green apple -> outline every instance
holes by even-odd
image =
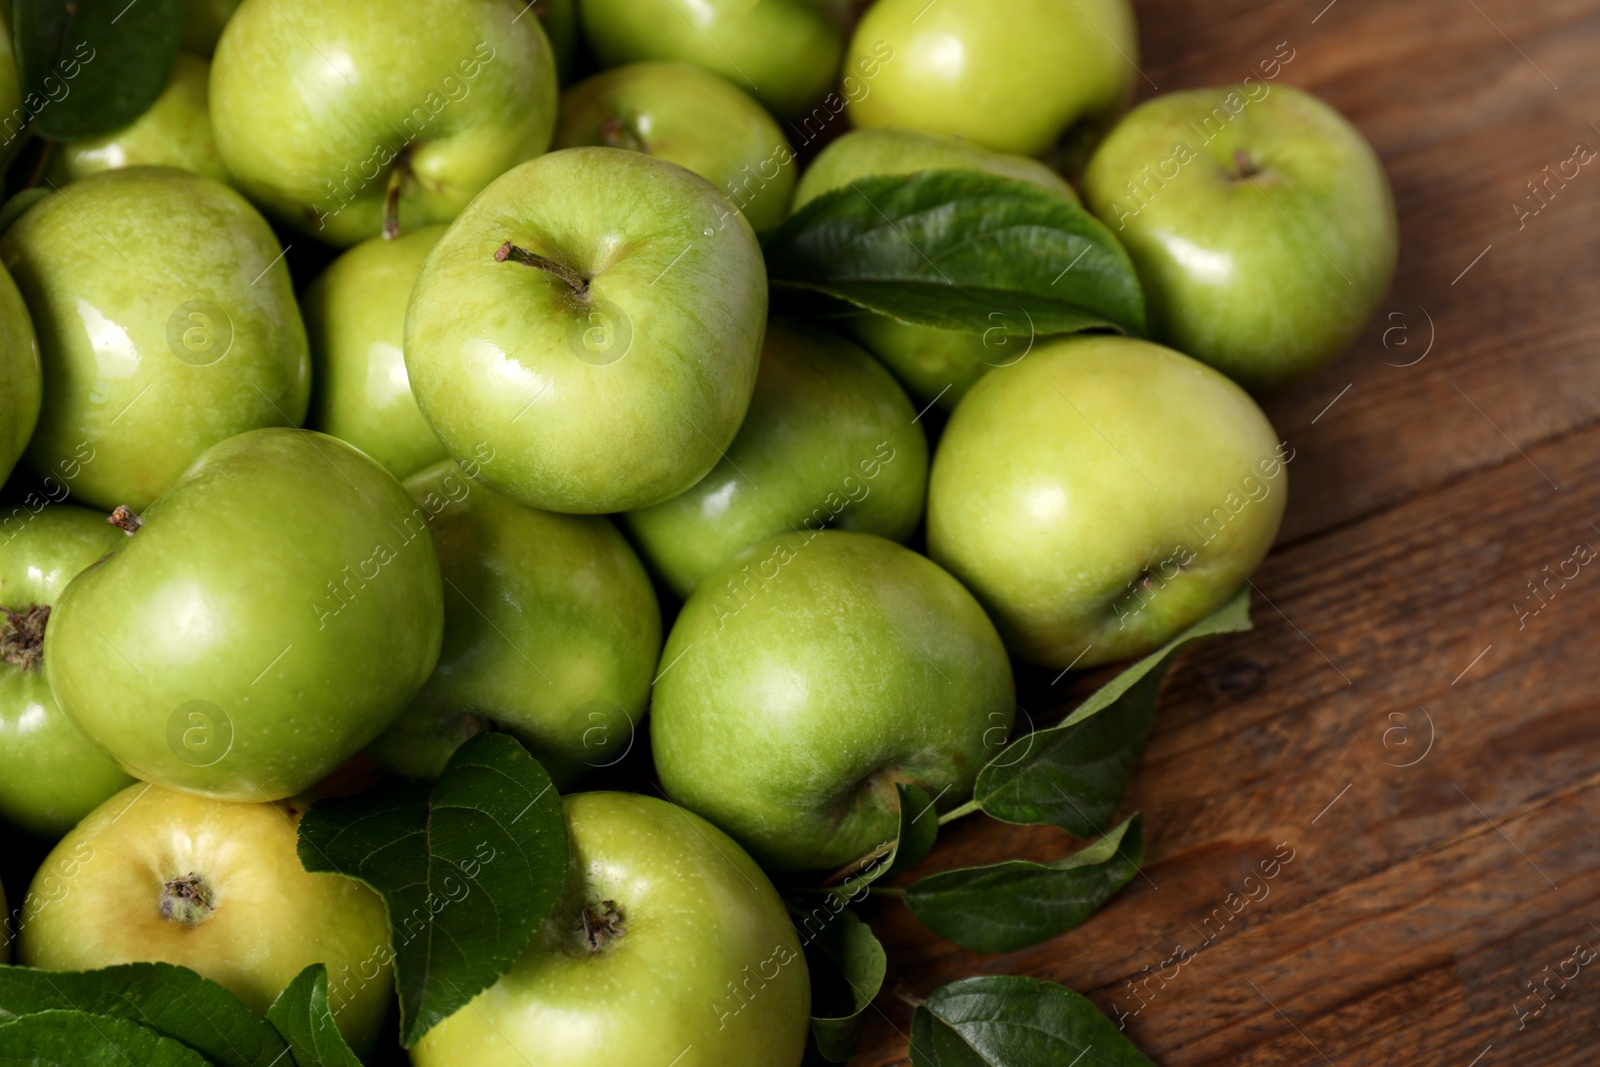
[[[781,118],[796,118],[821,100],[836,80],[844,47],[844,34],[836,6],[817,0],[695,0],[687,5],[676,0],[580,0],[579,7],[584,32],[602,67],[614,67],[642,60],[660,59],[690,62],[720,75],[748,91]]]
[[[405,316],[410,294],[424,260],[445,230],[441,225],[408,231],[394,239],[373,237],[342,254],[307,289],[302,302],[314,368],[310,426],[356,445],[402,479],[444,458],[446,452],[422,416],[411,390],[402,351]]]
[[[43,385],[40,352],[29,311],[9,271],[0,266],[0,484],[4,483],[29,444],[37,424],[41,406]]]
[[[715,826],[660,799],[627,793],[585,793],[564,798],[573,858],[563,895],[523,956],[498,982],[426,1034],[410,1052],[413,1067],[799,1067],[805,1051],[810,1013],[809,975],[798,935],[774,886],[746,853]]]
[[[243,0],[219,41],[212,70],[211,107],[218,148],[237,185],[279,219],[340,247],[377,235],[386,223],[386,204],[395,196],[393,217],[404,228],[451,220],[501,172],[546,150],[554,128],[558,78],[552,50],[537,17],[521,18],[530,5],[520,0],[418,0],[399,11],[386,0]]]
[[[873,128],[853,130],[827,145],[807,167],[794,192],[795,211],[825,192],[849,186],[858,179],[878,175],[906,175],[922,171],[943,169],[974,170],[1030,182],[1078,203],[1077,195],[1065,178],[1044,163],[1030,157],[991,150],[958,137],[905,129]]]
[[[1056,151],[1072,160],[1103,131],[1127,104],[1137,73],[1138,48],[1134,16],[1128,0],[944,0],[879,0],[861,19],[846,55],[849,68],[888,47],[893,52],[867,93],[851,100],[848,114],[857,127],[900,127],[963,137],[993,150],[1037,156]]]
[[[378,1036],[391,993],[389,933],[383,902],[371,889],[342,875],[306,872],[297,856],[297,827],[305,802],[237,804],[184,794],[141,782],[108,799],[59,842],[35,878],[33,891],[43,903],[28,915],[20,931],[18,954],[22,964],[51,971],[83,971],[137,962],[163,962],[186,967],[226,987],[257,1013],[265,1014],[275,997],[309,964],[325,963],[333,983],[349,970],[372,979],[343,982],[346,995],[334,1020],[352,1047],[366,1052]]]
[[[411,383],[423,413],[451,456],[466,465],[486,445],[497,455],[477,476],[487,484],[529,507],[572,513],[609,513],[651,506],[685,491],[710,471],[735,436],[753,391],[767,309],[767,280],[761,252],[749,223],[707,181],[674,164],[634,151],[592,146],[556,151],[514,169],[493,183],[449,229],[424,264],[409,305],[403,346]]]
[[[554,143],[557,148],[598,145],[639,150],[680,165],[707,179],[727,196],[758,231],[772,229],[784,219],[795,182],[794,157],[782,129],[756,100],[730,81],[688,63],[639,62],[594,75],[564,92]]]
[[[230,800],[276,800],[303,792],[376,737],[416,695],[437,661],[443,626],[442,583],[425,516],[391,475],[349,444],[311,431],[269,428],[239,435],[209,449],[140,519],[123,520],[131,535],[67,585],[45,630],[44,665],[51,689],[65,711],[129,772],[146,781]]]
[[[556,514],[525,507],[468,478],[453,461],[445,461],[414,476],[405,485],[428,519],[446,587],[444,641],[436,670],[411,705],[368,751],[378,761],[412,778],[436,778],[459,743],[493,725],[520,738],[561,785],[589,768],[609,765],[627,753],[646,708],[661,646],[661,616],[654,589],[635,553],[607,517]]]
[[[1264,558],[1278,529],[1286,501],[1288,452],[1280,447],[1272,426],[1246,392],[1210,367],[1158,345],[1119,337],[1084,336],[1044,342],[1018,364],[991,372],[975,385],[951,417],[936,453],[930,481],[927,528],[929,554],[965,584],[987,608],[1015,657],[1051,667],[1085,667],[1129,658],[1151,651],[1223,604]]]
[[[12,33],[13,24],[8,5],[0,9],[0,39],[0,139],[0,170],[8,165],[27,140],[23,135],[32,116],[23,107],[23,95]]]
[[[848,132],[823,150],[802,175],[795,196],[795,210],[824,193],[872,175],[897,175],[937,169],[971,169],[1033,183],[1077,203],[1077,197],[1070,184],[1049,166],[1028,157],[993,151],[956,137],[901,129],[873,128]],[[1007,365],[1025,356],[1032,340],[1007,331],[1021,326],[998,311],[991,317],[992,327],[980,335],[904,323],[882,316],[865,314],[848,319],[845,327],[876,356],[885,363],[919,404],[936,403],[943,409],[951,410],[975,381],[991,367]]]
[[[108,509],[123,504],[140,510],[154,500],[208,447],[237,433],[265,426],[298,425],[304,416],[310,384],[305,332],[278,241],[263,218],[237,192],[215,181],[173,168],[138,167],[102,172],[35,203],[0,239],[0,257],[15,278],[37,329],[46,383],[39,423],[26,457],[38,474],[50,475],[87,447],[96,457],[76,477],[72,489],[84,502]]]
[[[90,741],[57,704],[44,677],[41,659],[42,641],[53,603],[71,578],[104,555],[123,534],[99,514],[74,506],[45,504],[36,511],[21,504],[0,518],[0,608],[5,611],[4,637],[0,639],[0,791],[0,818],[42,836],[59,836],[113,794],[132,781],[102,748]]]
[[[105,170],[144,165],[175,166],[225,183],[228,179],[213,136],[208,104],[209,62],[180,51],[174,61],[166,88],[145,113],[125,128],[97,137],[56,145],[52,159],[51,178],[56,185],[63,185]]]
[[[242,0],[185,0],[185,18],[181,41],[182,48],[201,55],[210,56],[227,22]]]
[[[677,498],[625,516],[627,527],[658,575],[679,595],[687,597],[705,577],[750,544],[790,530],[832,527],[864,531],[895,540],[906,540],[920,523],[928,468],[928,446],[914,409],[895,381],[867,352],[835,334],[801,325],[773,322],[768,327],[754,397],[741,431],[713,471]]]
[[[944,811],[965,799],[982,765],[1006,741],[1013,718],[1014,681],[1001,639],[977,602],[953,577],[922,556],[875,535],[837,531],[788,533],[756,544],[702,583],[678,617],[664,649],[652,709],[652,747],[658,777],[669,796],[723,828],[768,867],[784,870],[832,869],[847,864],[894,837],[899,823],[897,782],[920,785]]]
[[[1095,154],[1084,174],[1084,194],[1091,209],[1115,231],[1132,258],[1145,288],[1153,336],[1219,369],[1251,390],[1265,390],[1302,378],[1351,345],[1371,316],[1392,280],[1398,252],[1397,213],[1381,161],[1357,130],[1326,104],[1303,91],[1258,81],[1244,86],[1173,93],[1149,101],[1125,117]]]

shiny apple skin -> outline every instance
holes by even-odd
[[[29,312],[9,271],[0,266],[0,484],[5,481],[26,449],[38,423],[43,391],[41,355]]]
[[[58,843],[37,874],[30,893],[42,904],[24,918],[17,953],[23,965],[54,971],[90,970],[134,962],[164,962],[186,967],[226,987],[259,1015],[306,966],[319,962],[327,965],[335,1023],[354,1048],[364,1053],[375,1045],[392,991],[388,926],[383,901],[367,886],[341,875],[306,872],[297,854],[297,826],[307,802],[229,803],[136,783],[107,800]],[[216,909],[205,921],[193,926],[163,915],[159,907],[166,883],[192,873],[201,876],[212,891]]]
[[[759,102],[732,82],[688,63],[640,62],[595,74],[564,92],[554,145],[558,148],[599,145],[640,150],[698,173],[731,199],[758,232],[773,228],[784,220],[794,188],[797,165],[783,131]]]
[[[662,640],[661,612],[650,580],[634,552],[607,517],[558,514],[525,507],[468,478],[453,461],[445,461],[410,478],[405,486],[427,515],[445,583],[445,637],[436,670],[408,709],[368,750],[378,761],[412,778],[435,779],[457,746],[490,723],[521,738],[560,786],[587,770],[613,764],[630,750],[648,702]]]
[[[591,146],[552,152],[504,174],[453,224],[425,262],[408,310],[404,348],[412,387],[424,415],[452,457],[466,466],[487,446],[497,457],[477,474],[485,483],[527,506],[569,513],[611,513],[655,505],[686,490],[712,469],[737,432],[753,391],[767,311],[767,278],[761,252],[750,226],[707,181],[678,166],[638,152]],[[554,260],[588,279],[586,299],[548,272],[494,256],[505,242]]]
[[[0,661],[0,818],[40,836],[59,837],[101,803],[133,780],[59,708],[37,661],[29,666]],[[51,606],[72,577],[104,555],[124,534],[95,512],[65,504],[46,504],[36,512],[20,505],[0,515],[0,608],[21,614],[36,606]]]
[[[180,51],[174,60],[166,89],[148,109],[130,125],[102,136],[57,144],[50,172],[56,185],[63,185],[106,170],[137,166],[172,166],[222,182],[229,181],[213,136],[209,111],[210,64],[203,58]]]
[[[861,178],[876,175],[905,175],[927,170],[973,170],[1028,181],[1077,203],[1079,198],[1068,181],[1049,166],[1030,157],[991,150],[959,137],[904,129],[870,128],[849,131],[823,149],[805,170],[795,190],[794,212],[827,191],[844,187]]]
[[[401,480],[445,458],[445,450],[423,417],[412,394],[403,356],[404,321],[410,294],[424,260],[445,230],[442,225],[404,232],[393,240],[375,236],[340,255],[307,289],[302,302],[314,368],[310,426],[360,447]]]
[[[0,257],[15,279],[38,335],[45,385],[39,422],[26,456],[40,476],[54,475],[87,447],[95,455],[72,482],[77,500],[108,510],[120,504],[139,510],[153,502],[205,449],[233,435],[261,427],[297,425],[303,420],[310,388],[310,367],[304,328],[277,239],[263,218],[238,193],[220,183],[174,168],[137,167],[95,174],[34,204],[0,239]],[[63,249],[85,249],[82,255],[64,255]]]
[[[1151,651],[1226,602],[1264,558],[1276,535],[1288,493],[1276,433],[1248,393],[1206,365],[1158,345],[1119,337],[1087,336],[1044,342],[1017,365],[989,372],[967,395],[949,421],[933,462],[926,529],[930,554],[979,597],[1017,658],[1051,667],[1088,666],[1125,659]]]
[[[843,29],[829,4],[813,0],[700,0],[686,8],[674,0],[580,0],[579,11],[587,38],[602,67],[614,67],[643,60],[673,60],[693,63],[724,77],[756,97],[782,119],[796,118],[821,101],[835,82],[844,48]]]
[[[228,800],[271,801],[303,792],[376,737],[420,690],[437,661],[443,626],[442,586],[425,516],[390,474],[350,445],[311,431],[268,429],[237,436],[209,450],[144,515],[143,528],[69,583],[45,633],[45,673],[63,709],[128,771],[145,781]]]
[[[886,42],[894,54],[871,84],[871,92],[851,102],[848,115],[857,127],[900,127],[962,137],[993,150],[1035,156],[1063,148],[1071,157],[1125,107],[1137,77],[1138,45],[1134,16],[1128,0],[944,0],[878,0],[859,22],[847,54],[847,67],[853,67]]]
[[[1014,714],[1013,674],[999,635],[975,599],[940,567],[908,549],[868,533],[788,533],[757,544],[707,579],[686,604],[668,637],[652,710],[652,745],[657,773],[668,796],[723,828],[771,870],[835,870],[894,837],[898,827],[897,780],[920,785],[946,810],[964,801],[982,764],[1005,743]]]
[[[914,408],[891,376],[868,353],[850,341],[822,329],[777,321],[769,323],[755,393],[743,426],[717,467],[690,489],[669,501],[625,516],[626,526],[657,574],[680,596],[688,597],[705,577],[751,543],[802,527],[859,530],[903,542],[920,523],[928,468],[928,446]]]
[[[1357,129],[1324,102],[1296,88],[1257,81],[1252,92],[1227,87],[1168,94],[1148,102],[1126,116],[1092,158],[1083,178],[1086,201],[1126,246],[1147,293],[1152,336],[1213,366],[1253,391],[1268,391],[1306,376],[1352,345],[1377,308],[1393,277],[1398,255],[1397,211],[1381,162]],[[1241,177],[1237,153],[1245,153],[1253,173]],[[1189,161],[1180,163],[1179,144],[1189,148]]]
[[[414,0],[401,13],[387,0],[245,0],[225,27],[212,63],[211,108],[218,148],[236,184],[273,216],[330,244],[345,248],[380,232],[390,176],[405,151],[411,176],[402,183],[398,213],[402,229],[449,221],[503,171],[546,150],[553,131],[558,91],[556,63],[547,37],[523,0]]]
[[[797,931],[770,880],[744,851],[713,825],[663,800],[630,793],[582,793],[564,798],[573,856],[566,890],[527,952],[495,985],[425,1035],[410,1052],[414,1067],[799,1067],[805,1051],[810,1011],[809,976]],[[620,911],[624,933],[591,954],[581,926],[581,909],[608,901]]]

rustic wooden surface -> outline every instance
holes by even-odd
[[[1238,80],[1286,40],[1296,52],[1282,80],[1319,93],[1362,128],[1384,159],[1397,195],[1403,244],[1397,281],[1369,335],[1345,358],[1266,407],[1299,454],[1291,468],[1291,506],[1279,546],[1256,579],[1255,632],[1210,643],[1171,672],[1155,733],[1126,806],[1146,812],[1146,873],[1085,927],[1033,949],[995,957],[968,953],[932,936],[892,902],[872,916],[890,954],[890,987],[877,1001],[859,1067],[905,1064],[909,1010],[901,1000],[970,974],[1007,973],[1050,978],[1088,995],[1162,1065],[1590,1066],[1600,1061],[1600,966],[1568,963],[1578,945],[1600,946],[1600,570],[1591,563],[1534,605],[1529,588],[1600,537],[1600,161],[1590,164],[1523,227],[1512,205],[1582,142],[1600,149],[1600,3],[1595,0],[1141,0],[1143,94]],[[1058,830],[957,822],[916,874],[1019,855],[1052,859],[1073,846]],[[1239,906],[1243,878],[1284,844],[1293,854],[1263,900]]]

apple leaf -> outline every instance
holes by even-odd
[[[552,908],[563,885],[568,859],[567,833],[561,802],[547,773],[517,740],[504,733],[474,736],[458,749],[433,787],[395,786],[347,799],[321,800],[309,808],[300,825],[299,856],[307,871],[341,873],[371,885],[386,901],[401,1012],[401,1041],[407,1048],[503,975],[520,956]]]
[[[269,1009],[267,1019],[288,1043],[295,1067],[362,1067],[360,1060],[349,1047],[337,1027],[329,1003],[327,970],[323,963],[307,966],[279,995]]]
[[[844,910],[804,942],[812,984],[811,1031],[820,1055],[830,1063],[845,1063],[854,1055],[859,1040],[862,1015],[879,992],[886,972],[886,953],[869,927],[852,911]]]
[[[1070,1064],[1074,1067],[1155,1067],[1089,1000],[1059,985],[1030,978],[1013,976],[987,976],[956,981],[935,991],[914,1013],[909,1051],[914,1067],[1032,1067],[1039,1064]]]
[[[1047,864],[1016,860],[983,867],[954,869],[921,879],[906,889],[906,902],[917,917],[934,932],[972,951],[999,953],[1023,948],[1059,935],[1083,923],[1128,883],[1144,861],[1141,817],[1136,813],[1102,838],[1065,859]]]
[[[932,797],[918,785],[896,782],[900,816],[896,837],[855,862],[841,885],[831,888],[834,893],[847,898],[857,898],[865,887],[886,875],[908,869],[926,856],[936,842],[938,831],[938,816]]]
[[[1146,332],[1144,298],[1132,261],[1108,228],[1081,207],[1030,182],[969,170],[931,170],[908,175],[867,177],[813,199],[765,239],[768,278],[777,293],[820,294],[909,323],[979,334],[1000,330],[1008,335],[1030,337],[1110,328],[1140,337]]]
[[[992,817],[1013,824],[1052,824],[1082,838],[1098,836],[1113,819],[1147,739],[1161,682],[1177,651],[1203,637],[1251,630],[1248,588],[1241,588],[1226,604],[1126,670],[1095,692],[1057,726],[1027,734],[1013,741],[980,771],[973,794],[984,812]]]
[[[0,1026],[0,1067],[128,1067],[129,1063],[145,1067],[209,1067],[206,1059],[186,1045],[125,1017],[87,1013],[80,1010],[51,1010],[28,1015]]]
[[[31,120],[36,132],[55,140],[79,139],[117,130],[142,115],[163,91],[178,47],[184,19],[184,0],[13,0],[13,37],[24,101],[11,115],[0,115],[0,137],[12,138]]]
[[[86,972],[54,972],[0,965],[0,1023],[40,1013],[77,1012],[123,1018],[195,1050],[218,1067],[280,1067],[286,1046],[276,1032],[225,988],[188,969],[164,963],[135,963]]]

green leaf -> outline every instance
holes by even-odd
[[[184,17],[184,0],[14,0],[13,27],[24,104],[13,116],[0,116],[1,136],[11,137],[31,117],[37,133],[55,140],[82,139],[122,128],[144,113],[164,89],[178,45]]]
[[[1016,860],[983,867],[955,869],[918,880],[907,889],[906,900],[915,915],[934,932],[972,951],[1000,953],[1015,950],[1047,940],[1078,926],[1094,914],[1136,874],[1144,859],[1141,819],[1136,813],[1101,839],[1065,859],[1047,864]]]
[[[275,1031],[225,988],[188,969],[163,963],[135,963],[87,972],[60,973],[13,966],[0,967],[0,1022],[51,1011],[78,1011],[127,1019],[194,1049],[218,1067],[271,1067],[279,1062],[287,1047]]]
[[[327,972],[324,964],[318,963],[307,967],[278,995],[267,1014],[267,1019],[288,1043],[296,1067],[362,1067],[359,1059],[349,1047],[338,1029],[329,1006]]]
[[[349,799],[318,801],[300,822],[299,858],[308,871],[341,873],[367,883],[383,897],[387,906],[401,1010],[401,1039],[406,1048],[502,976],[520,956],[551,909],[563,885],[568,857],[566,825],[560,800],[545,769],[509,734],[486,734],[470,739],[455,752],[433,789],[396,786]]]
[[[855,913],[845,910],[805,944],[813,990],[811,1028],[819,1054],[831,1063],[845,1063],[854,1055],[859,1040],[862,1015],[879,992],[886,972],[886,954],[871,930]]]
[[[768,278],[775,289],[819,293],[906,322],[973,333],[996,331],[1031,337],[1109,327],[1140,336],[1145,332],[1144,298],[1132,262],[1110,231],[1083,208],[1032,183],[975,171],[935,170],[906,175],[865,177],[810,201],[765,240]]]
[[[993,976],[961,980],[936,990],[914,1013],[909,1054],[915,1067],[1035,1067],[1046,1064],[1079,1067],[1154,1067],[1089,1000],[1059,985],[1025,977]]]
[[[1161,682],[1177,651],[1203,637],[1251,630],[1248,588],[1242,589],[1217,611],[1130,667],[1093,694],[1059,725],[1018,738],[981,769],[973,792],[983,811],[993,818],[1016,824],[1052,824],[1082,838],[1098,836],[1114,817],[1147,740]]]
[[[129,1067],[208,1067],[207,1060],[189,1047],[127,1018],[68,1010],[50,1010],[23,1017],[0,1026],[0,1067]]]
[[[831,888],[832,892],[847,898],[856,898],[870,884],[887,875],[909,869],[926,856],[936,842],[938,831],[938,814],[932,797],[919,786],[896,782],[900,816],[896,836],[856,863],[841,885]]]

